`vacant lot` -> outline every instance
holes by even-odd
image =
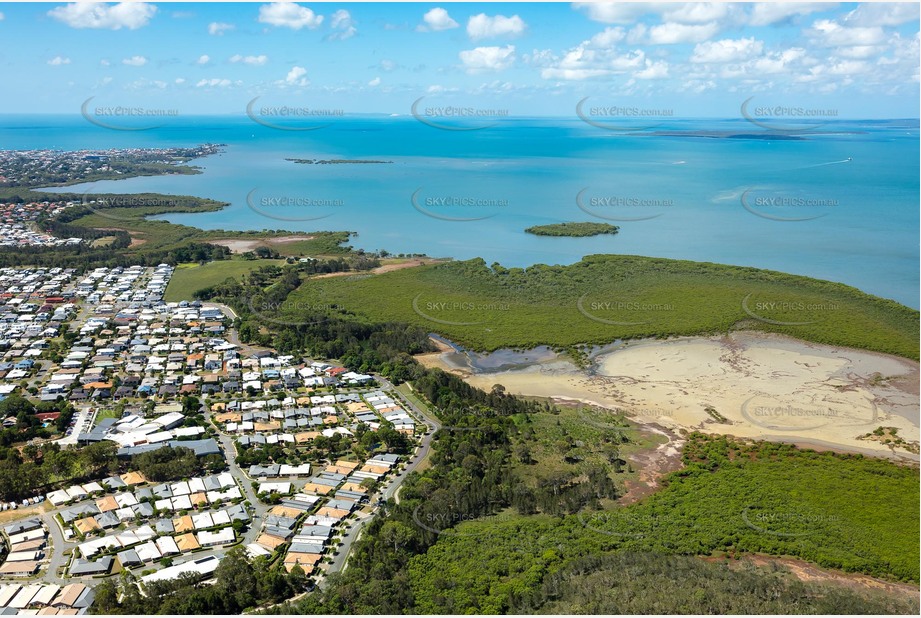
[[[170,301],[193,300],[193,292],[221,283],[231,277],[236,278],[264,266],[284,264],[284,260],[262,259],[254,260],[235,259],[211,262],[204,265],[194,264],[180,264],[175,271],[166,290],[165,299]]]

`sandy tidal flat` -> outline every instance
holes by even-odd
[[[488,390],[496,383],[517,394],[581,402],[623,412],[641,424],[654,423],[676,429],[693,429],[742,437],[791,442],[805,446],[863,453],[917,461],[919,456],[904,448],[893,448],[880,442],[858,438],[881,426],[898,428],[898,436],[917,445],[919,437],[918,363],[898,357],[804,342],[779,336],[756,333],[735,333],[729,336],[708,338],[679,338],[667,341],[635,342],[597,357],[591,371],[580,370],[568,361],[559,358],[508,371],[478,373],[453,361],[447,352],[420,356],[421,362],[457,373],[472,385]]]

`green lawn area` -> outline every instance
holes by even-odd
[[[526,349],[543,344],[561,348],[582,344],[606,344],[618,339],[718,333],[741,328],[776,332],[811,341],[886,352],[917,359],[919,352],[919,312],[887,299],[878,298],[842,284],[753,268],[633,256],[597,255],[568,266],[535,265],[526,269],[489,266],[481,259],[404,269],[371,277],[349,276],[310,280],[289,296],[292,307],[304,303],[337,305],[370,321],[407,322],[431,330],[472,349],[492,350],[504,347]]]
[[[274,265],[279,266],[284,264],[284,260],[268,259],[246,260],[236,257],[230,260],[216,261],[200,265],[196,263],[187,263],[178,265],[172,277],[165,293],[165,300],[170,302],[185,300],[192,300],[194,292],[223,282],[230,277],[238,277],[261,267]]]
[[[116,410],[112,408],[105,408],[97,412],[95,419],[95,424],[100,424],[98,423],[107,418],[114,418],[118,419],[121,418],[121,413]]]

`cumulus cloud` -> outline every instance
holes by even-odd
[[[566,53],[562,59],[541,71],[541,77],[545,79],[562,80],[584,80],[621,74],[644,67],[648,63],[645,54],[642,50],[635,50],[625,53],[616,53],[612,50],[602,51],[593,50],[580,46]]]
[[[345,40],[355,35],[357,31],[351,16],[349,12],[345,10],[337,10],[331,17],[330,25],[334,31],[329,38],[335,40]]]
[[[648,44],[668,44],[697,43],[705,41],[716,35],[720,27],[715,23],[692,25],[670,22],[650,27],[646,33]]]
[[[606,23],[615,23],[628,24],[649,13],[655,7],[651,3],[635,2],[612,2],[608,3],[592,2],[576,2],[573,6],[577,9],[585,12],[591,20]]]
[[[541,72],[541,78],[552,80],[584,80],[605,77],[642,69],[647,65],[646,54],[640,49],[625,52],[617,50],[614,45],[626,37],[622,28],[610,28],[610,27],[568,50],[558,59],[548,50],[534,53],[525,60],[531,64],[540,63],[544,66]]]
[[[695,46],[690,61],[694,63],[718,63],[739,62],[760,54],[763,50],[763,42],[752,37],[735,40],[727,39],[716,41],[706,41]]]
[[[626,34],[622,27],[608,27],[603,31],[593,36],[590,41],[591,45],[598,47],[612,46],[617,43],[625,39]]]
[[[422,32],[431,31],[436,32],[455,28],[459,27],[458,22],[451,18],[447,10],[437,7],[430,10],[423,15],[423,24],[418,25],[416,30]]]
[[[229,23],[221,22],[211,22],[208,26],[208,31],[210,35],[215,35],[219,36],[224,34],[226,32],[231,31],[235,29],[235,25]]]
[[[196,62],[197,64],[202,65],[208,64],[210,62],[210,58],[209,56],[205,54],[206,55],[201,55]]]
[[[216,88],[218,87],[223,88],[231,86],[234,83],[230,80],[225,78],[212,78],[210,79],[203,79],[196,83],[196,87],[200,88],[207,87]]]
[[[657,79],[663,79],[669,77],[669,68],[667,63],[663,61],[658,61],[652,62],[647,59],[645,68],[634,73],[633,76],[638,79],[648,80]]]
[[[148,60],[145,56],[136,55],[131,57],[122,59],[122,64],[129,66],[133,66],[137,67],[147,65]]]
[[[876,45],[884,42],[886,38],[885,32],[880,26],[864,27],[858,26],[852,27],[844,26],[833,20],[817,20],[808,33],[816,44],[826,47],[861,46],[868,45]]]
[[[493,38],[505,36],[517,36],[524,32],[527,26],[525,22],[517,15],[510,17],[506,17],[502,15],[498,15],[490,17],[483,13],[468,18],[467,33],[471,39],[476,40],[487,38]]]
[[[917,22],[921,16],[921,6],[914,2],[888,2],[886,3],[862,3],[857,8],[846,15],[843,20],[847,25],[864,26],[896,26],[912,21]]]
[[[471,50],[465,50],[460,52],[459,56],[465,68],[468,73],[477,73],[491,71],[500,71],[508,68],[515,62],[515,48],[512,44],[504,47],[493,46],[491,47],[478,47]]]
[[[118,30],[122,28],[133,30],[146,26],[157,11],[156,6],[143,2],[122,2],[112,5],[106,3],[88,2],[77,2],[53,8],[47,12],[49,16],[71,27],[81,29],[85,28]]]
[[[702,24],[732,18],[738,10],[737,6],[729,3],[717,2],[689,2],[687,3],[669,3],[662,7],[661,13],[663,20],[685,24]]]
[[[368,86],[375,87],[381,84],[381,79],[380,77],[376,77],[374,78],[368,82]]]
[[[299,30],[305,27],[309,29],[315,29],[320,26],[323,21],[324,17],[316,14],[310,9],[294,3],[284,2],[276,2],[260,6],[258,22],[280,27],[285,27],[295,30]]]
[[[239,54],[235,54],[228,59],[232,63],[236,64],[240,63],[252,66],[260,66],[265,65],[268,59],[267,55],[261,55],[255,56],[251,55],[245,56]]]
[[[553,80],[578,81],[607,76],[611,72],[603,69],[570,69],[558,67],[547,67],[541,71],[541,75],[542,79]]]
[[[305,68],[298,66],[294,66],[289,71],[284,80],[286,84],[294,86],[305,86],[309,84],[309,80],[306,78],[307,72]]]
[[[56,66],[67,65],[71,63],[71,59],[67,57],[57,56],[47,61],[47,65]]]
[[[660,45],[691,43],[699,43],[710,39],[720,32],[720,25],[715,22],[700,24],[685,24],[674,22],[668,22],[652,26],[647,26],[642,23],[635,25],[627,34],[627,43],[636,44],[640,43]]]
[[[585,12],[591,20],[603,23],[630,24],[647,15],[658,15],[663,22],[673,22],[683,24],[701,24],[719,20],[726,20],[736,17],[740,12],[740,8],[735,4],[718,2],[686,2],[575,2],[574,8]]]
[[[812,2],[761,2],[753,4],[749,21],[750,25],[757,26],[764,26],[787,22],[792,18],[818,12],[834,9],[838,5],[834,3]]]

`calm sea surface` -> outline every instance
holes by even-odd
[[[442,131],[407,117],[342,119],[313,131],[286,131],[259,126],[245,117],[205,117],[176,119],[157,129],[119,132],[94,126],[79,116],[0,116],[0,149],[147,147],[190,146],[207,142],[227,144],[223,153],[197,161],[205,173],[193,176],[137,178],[75,186],[74,191],[183,193],[225,201],[231,205],[217,213],[163,215],[166,220],[207,229],[345,230],[359,232],[352,244],[363,249],[421,253],[465,259],[475,257],[509,266],[571,263],[590,253],[621,253],[754,266],[838,281],[917,308],[919,303],[919,136],[918,121],[842,121],[819,128],[820,134],[785,140],[725,137],[729,134],[757,135],[763,131],[741,120],[672,120],[655,131],[701,131],[711,137],[640,134],[603,130],[575,120],[517,120],[474,131]],[[585,238],[540,237],[524,233],[528,226],[565,221],[598,221],[620,226],[620,234]],[[291,162],[286,158],[375,160],[388,163],[308,165]]]

